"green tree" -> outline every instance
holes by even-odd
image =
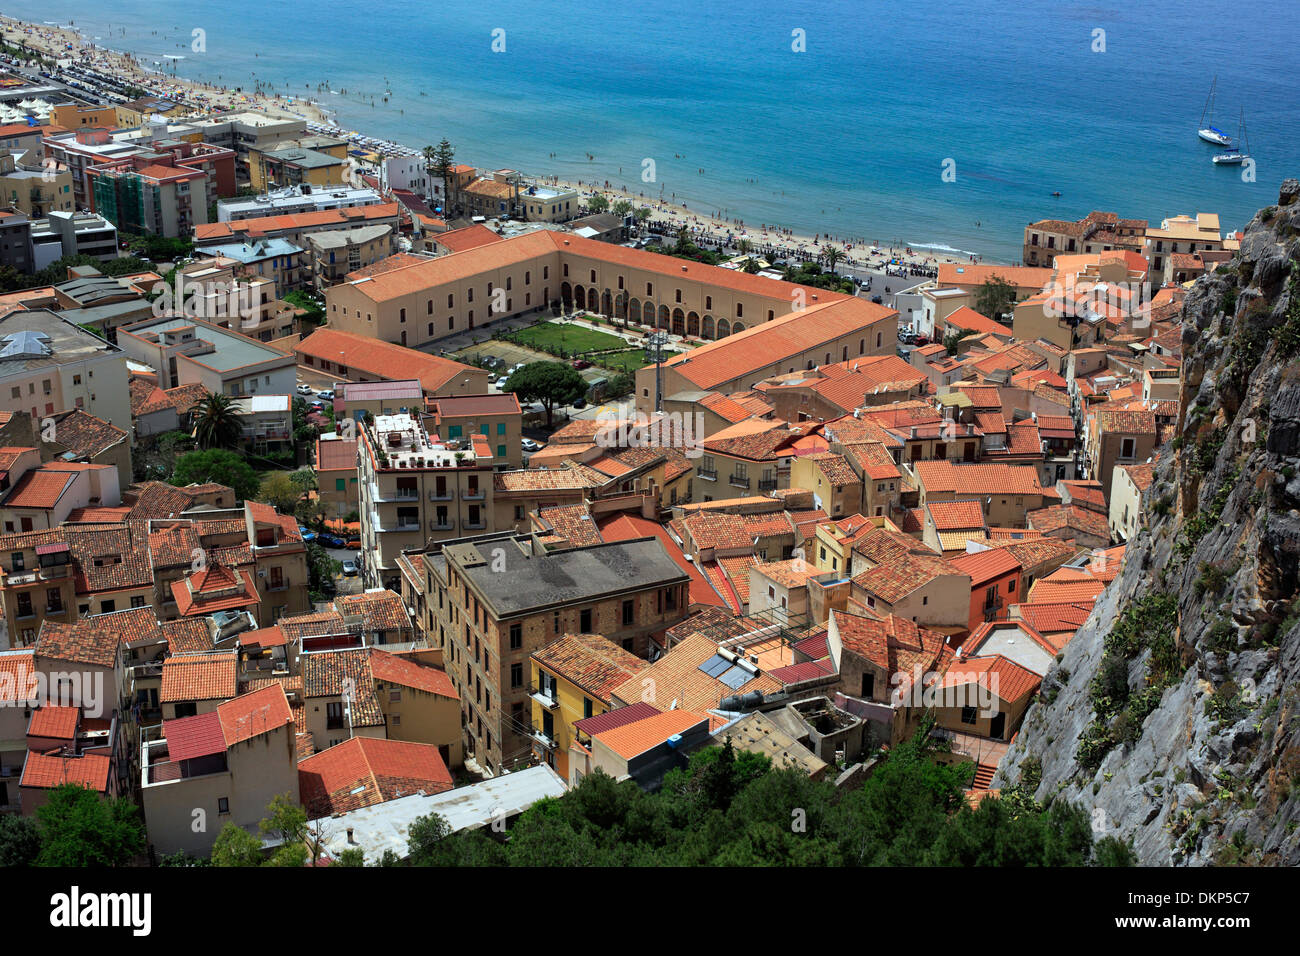
[[[1004,315],[1012,311],[1017,300],[1016,288],[999,275],[991,275],[976,292],[973,308],[976,312],[995,321],[1001,321]]]
[[[182,487],[189,484],[215,482],[232,488],[238,500],[256,500],[259,484],[256,472],[244,459],[230,451],[218,449],[210,449],[186,453],[177,458],[170,483]]]
[[[427,170],[431,175],[442,179],[445,193],[444,212],[450,215],[455,208],[455,183],[453,182],[452,171],[454,164],[454,149],[449,140],[444,137],[437,147],[426,147],[424,151],[427,166]]]
[[[262,866],[264,858],[261,841],[255,836],[232,822],[227,822],[214,841],[211,857],[211,864],[216,867],[245,867]]]
[[[639,225],[644,225],[646,221],[650,219],[652,212],[648,206],[642,206],[637,208],[634,215]]]
[[[633,209],[633,204],[629,201],[625,199],[619,199],[612,204],[611,211],[621,219],[627,216]]]
[[[31,866],[36,863],[41,849],[41,833],[37,822],[31,818],[12,814],[0,815],[0,867],[10,867]]]
[[[365,863],[364,850],[359,847],[348,847],[333,858],[333,865],[343,867],[365,867]]]
[[[634,379],[628,374],[621,372],[609,377],[605,389],[605,397],[609,399],[617,399],[632,393],[635,386]]]
[[[229,396],[215,392],[207,394],[195,404],[192,411],[195,438],[200,448],[232,448],[239,442],[242,432],[242,416]]]
[[[257,493],[256,500],[272,505],[280,514],[294,514],[296,506],[303,492],[289,472],[276,471],[270,473],[262,480]]]
[[[318,325],[325,323],[326,315],[324,305],[319,296],[314,293],[303,290],[293,290],[284,296],[285,301],[298,308],[304,310],[303,320]]]
[[[823,254],[827,263],[827,269],[833,276],[836,272],[836,266],[844,257],[843,251],[837,247],[829,244],[824,250]]]
[[[587,384],[578,371],[566,364],[555,362],[535,362],[527,365],[510,376],[504,390],[515,392],[521,400],[528,402],[539,401],[546,411],[548,428],[552,423],[554,406],[570,404],[587,393]]]
[[[593,213],[602,213],[608,210],[610,206],[610,200],[602,193],[596,193],[587,202],[588,209]]]
[[[959,344],[962,340],[975,334],[974,330],[964,329],[956,329],[947,333],[942,340],[948,355],[956,355],[959,350]]]
[[[314,541],[306,544],[309,578],[308,582],[309,594],[313,601],[321,600],[334,590],[333,580],[342,568],[341,562],[333,559],[323,547]]]
[[[103,798],[96,792],[75,784],[64,784],[51,790],[48,801],[36,810],[41,832],[41,849],[36,861],[38,866],[59,867],[125,866],[145,848],[145,832],[136,806],[128,800],[120,798]]]

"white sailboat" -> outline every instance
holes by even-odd
[[[1248,142],[1244,120],[1244,108],[1239,124],[1238,145],[1214,156],[1211,160],[1218,165],[1241,165],[1250,159]]]
[[[1203,110],[1198,134],[1201,139],[1212,144],[1227,147],[1232,147],[1231,138],[1225,133],[1212,125],[1214,101],[1216,96],[1217,74],[1212,83],[1212,87]],[[1208,116],[1210,123],[1206,122]]]

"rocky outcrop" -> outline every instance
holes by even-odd
[[[1300,457],[1300,185],[1288,179],[1275,206],[1261,211],[1247,228],[1238,257],[1199,280],[1184,302],[1182,414],[1176,439],[1164,449],[1146,498],[1147,526],[1129,546],[1123,569],[1047,676],[991,786],[1006,787],[1036,779],[1038,800],[1066,799],[1090,810],[1097,835],[1128,839],[1144,865],[1234,863],[1300,865]]]

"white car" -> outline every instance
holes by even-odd
[[[534,440],[526,438],[521,439],[521,445],[524,451],[532,452],[538,450],[540,446]]]
[[[304,384],[299,384],[296,388],[297,392],[302,395],[311,395],[313,391],[310,385]]]
[[[508,382],[508,376],[503,376],[498,379],[494,383],[496,387],[500,390],[504,390]]]
[[[333,390],[323,390],[316,393],[318,398],[330,401],[334,400],[335,394]]]

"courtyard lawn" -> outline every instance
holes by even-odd
[[[629,343],[617,336],[579,326],[545,322],[540,322],[532,326],[517,330],[509,335],[509,339],[521,344],[542,351],[555,352],[562,348],[568,357],[577,353],[625,348]]]
[[[646,365],[645,350],[639,348],[628,351],[586,356],[594,364],[620,370],[629,374]],[[663,354],[663,361],[667,361],[680,353],[665,350]]]

